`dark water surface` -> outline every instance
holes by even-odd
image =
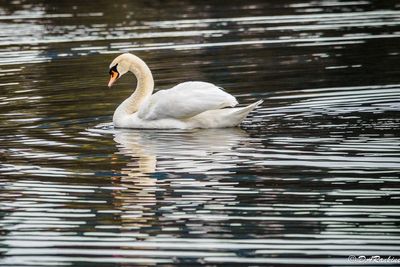
[[[335,1],[66,1],[14,1],[0,1],[0,244],[1,266],[127,266],[146,265],[213,266],[221,264],[251,266],[280,265],[352,265],[347,259],[349,255],[400,256],[400,140],[399,131],[400,87],[400,3],[396,1]],[[118,53],[131,51],[144,59],[153,71],[157,88],[166,88],[187,80],[201,80],[216,83],[237,97],[242,105],[264,98],[264,104],[240,128],[230,129],[178,131],[140,130],[117,130],[109,126],[114,109],[134,89],[135,77],[124,77],[113,90],[106,87],[109,63]]]

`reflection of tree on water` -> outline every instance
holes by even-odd
[[[226,200],[233,201],[237,196],[233,194],[223,194],[207,193],[201,190],[211,190],[216,192],[221,187],[230,185],[217,180],[211,181],[204,179],[206,174],[225,173],[236,167],[233,150],[248,136],[245,131],[238,129],[215,129],[211,130],[175,131],[156,132],[152,131],[118,130],[115,134],[115,140],[118,144],[118,154],[129,156],[132,160],[121,171],[122,176],[115,177],[114,181],[125,189],[115,191],[117,209],[122,211],[121,217],[123,228],[150,227],[154,226],[153,220],[172,220],[174,214],[188,208],[194,209],[198,206],[202,206],[210,201],[215,202],[219,197],[222,205]]]

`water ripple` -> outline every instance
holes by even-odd
[[[348,265],[348,255],[366,255],[395,256],[399,254],[399,189],[400,147],[398,111],[400,107],[398,58],[400,54],[398,46],[400,12],[394,2],[364,1],[253,2],[235,1],[230,4],[181,2],[144,4],[139,1],[118,0],[78,3],[10,1],[0,7],[0,130],[0,230],[0,265],[5,266],[72,266],[169,265],[173,266],[272,265]],[[115,55],[124,51],[134,51],[147,62],[154,73],[157,91],[187,80],[213,81],[235,95],[243,106],[263,98],[265,103],[237,129],[151,130],[114,129],[110,122],[113,110],[133,90],[132,77],[124,77],[114,89],[106,89],[109,63]]]

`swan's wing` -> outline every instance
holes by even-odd
[[[167,90],[161,90],[152,95],[148,100],[141,105],[138,114],[139,118],[147,120],[152,120],[168,118],[174,118],[181,119],[194,116],[208,110],[218,109],[229,106],[233,107],[238,104],[237,100],[231,95],[225,92],[218,87],[210,83],[202,82],[185,82]]]

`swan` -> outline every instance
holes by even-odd
[[[118,106],[113,115],[113,127],[124,128],[163,129],[221,128],[238,126],[247,115],[254,109],[262,103],[262,99],[248,106],[239,108],[232,108],[238,104],[235,97],[225,92],[219,87],[207,82],[193,81],[181,83],[170,89],[160,90],[153,94],[154,82],[152,74],[149,68],[143,60],[136,56],[130,53],[125,53],[116,57],[109,66],[110,79],[108,85],[110,87],[121,77],[129,71],[135,75],[137,80],[137,86],[134,92]]]

